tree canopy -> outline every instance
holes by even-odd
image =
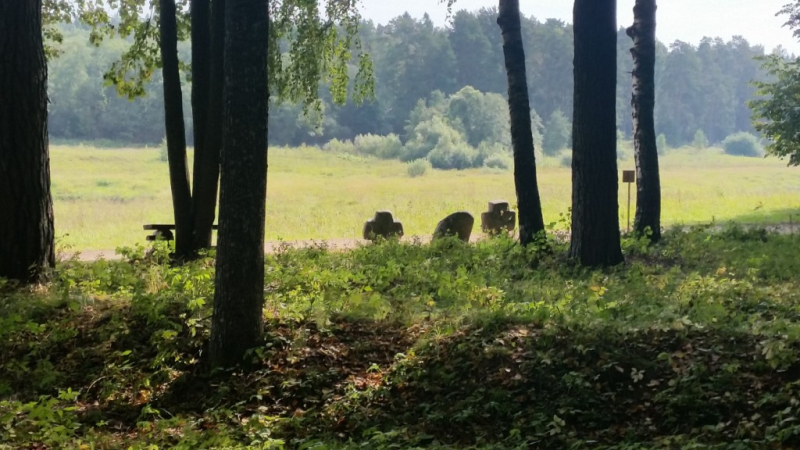
[[[437,90],[448,96],[469,85],[484,93],[505,94],[501,41],[494,9],[484,9],[473,12],[458,12],[446,28],[435,27],[430,20],[399,16],[383,26],[362,20],[358,33],[363,52],[371,55],[375,86],[375,98],[360,105],[352,99],[338,106],[329,88],[330,78],[326,76],[319,91],[320,107],[309,116],[304,116],[303,101],[282,101],[274,97],[270,112],[270,145],[322,145],[333,139],[350,140],[361,134],[385,135],[391,133],[406,137],[405,129],[418,100],[427,98]],[[754,98],[755,87],[748,83],[753,79],[767,80],[752,56],[764,55],[764,48],[750,45],[743,37],[729,40],[707,39],[697,46],[686,43],[657,43],[655,132],[664,135],[675,148],[692,142],[698,128],[703,129],[712,145],[738,131],[754,132],[746,102]],[[113,86],[102,87],[102,75],[128,46],[127,42],[119,39],[110,40],[99,48],[84,45],[92,29],[82,25],[61,25],[63,40],[61,57],[51,61],[51,131],[54,139],[109,140],[157,144],[163,136],[161,113],[160,74],[155,70],[146,85],[147,94],[128,105],[117,99]],[[521,17],[531,105],[545,122],[556,109],[570,117],[572,113],[572,26],[559,21]],[[632,136],[630,105],[630,40],[622,29],[618,33],[617,125],[627,138]],[[476,64],[475,49],[470,49],[471,41],[491,46],[482,64]],[[184,41],[179,44],[181,61],[185,64],[191,61],[190,42]],[[356,76],[360,57],[348,66],[349,74]],[[187,133],[191,143],[193,122],[187,117]],[[356,85],[352,79],[346,88],[353,93]],[[289,52],[288,44],[282,44],[282,51]]]

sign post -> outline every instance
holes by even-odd
[[[628,189],[627,215],[627,232],[630,233],[630,220],[631,198],[631,184],[636,181],[636,174],[634,170],[623,170],[623,182],[628,184]]]

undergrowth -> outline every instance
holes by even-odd
[[[170,266],[163,247],[148,255],[144,248],[120,249],[124,260],[84,263],[74,259],[61,262],[52,284],[19,290],[0,280],[0,448],[151,449],[250,448],[376,448],[791,448],[800,446],[800,364],[798,360],[800,333],[800,241],[795,237],[733,227],[717,233],[702,229],[668,232],[657,246],[630,239],[624,242],[627,264],[606,270],[587,270],[564,258],[563,242],[525,249],[502,237],[470,245],[445,239],[428,245],[384,242],[345,252],[329,251],[324,244],[302,250],[285,246],[267,257],[264,343],[250,352],[247,368],[209,372],[203,364],[213,297],[213,255],[185,266]]]

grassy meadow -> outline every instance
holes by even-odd
[[[270,148],[266,240],[290,240],[359,238],[363,221],[380,209],[390,209],[403,224],[407,235],[428,235],[445,215],[458,210],[468,210],[477,216],[491,199],[514,200],[513,176],[510,171],[475,169],[460,171],[430,171],[421,177],[409,178],[405,163],[329,153],[313,148]],[[172,223],[172,215],[167,165],[160,160],[158,148],[101,149],[88,146],[54,145],[51,149],[53,190],[57,232],[61,245],[74,250],[108,250],[144,242],[143,223]],[[779,160],[726,156],[718,149],[696,150],[687,148],[673,151],[661,158],[664,225],[736,221],[749,223],[788,222],[790,214],[800,214],[800,170],[787,167]],[[560,158],[539,158],[539,184],[546,221],[565,227],[561,216],[568,212],[571,194],[569,169],[560,166]],[[621,225],[625,226],[626,185],[620,187]],[[619,163],[620,169],[633,169],[633,160],[626,160]]]

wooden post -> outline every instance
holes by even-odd
[[[628,190],[627,213],[627,232],[630,233],[630,221],[631,199],[631,184],[636,181],[636,176],[635,171],[631,170],[623,170],[623,182],[628,184]]]

